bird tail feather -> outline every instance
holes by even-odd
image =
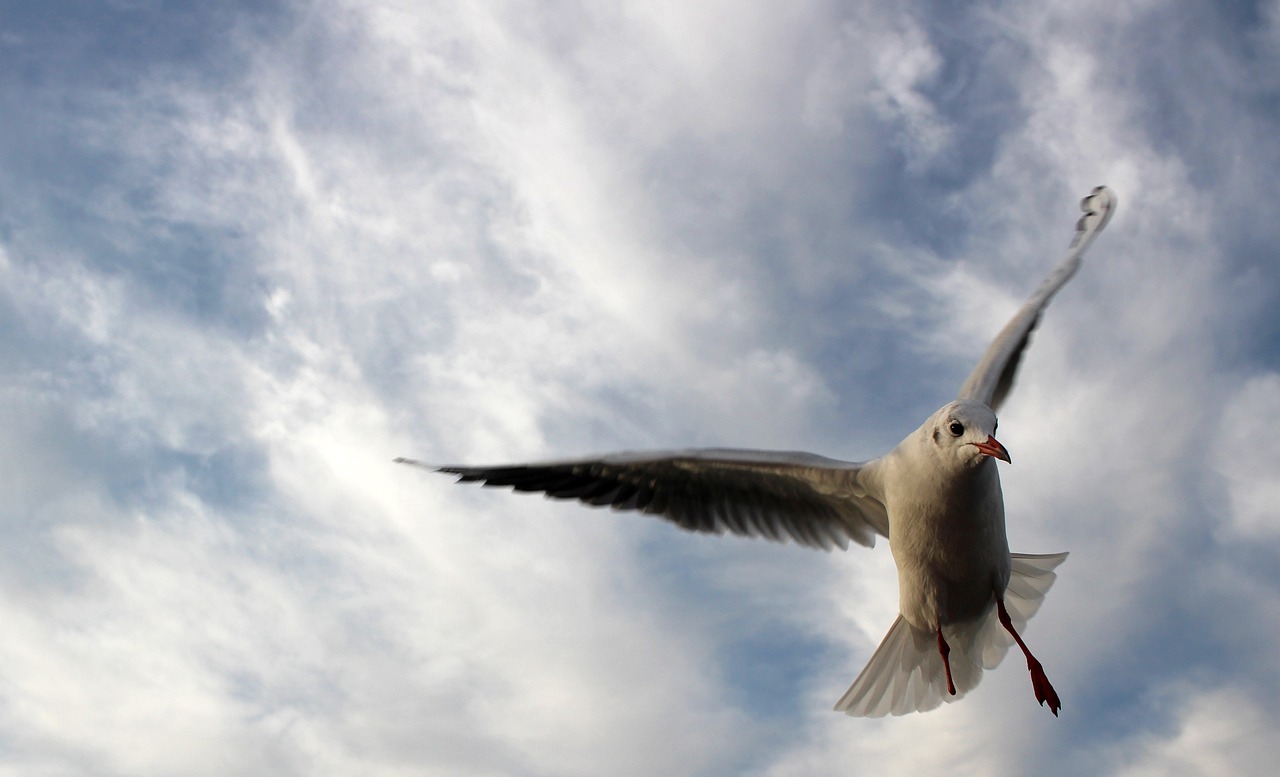
[[[984,670],[996,667],[1014,641],[999,622],[994,606],[987,615],[971,623],[945,626],[943,632],[951,649],[949,658],[956,695],[948,693],[946,674],[939,651],[936,634],[914,628],[900,614],[864,669],[835,706],[835,710],[857,717],[877,717],[927,711],[962,697],[980,682]],[[1021,633],[1027,621],[1039,608],[1046,593],[1056,578],[1055,568],[1065,560],[1067,553],[1044,555],[1011,554],[1011,576],[1003,598],[1014,627]]]

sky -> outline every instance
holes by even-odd
[[[161,0],[0,0],[0,770],[0,775],[911,775],[923,773],[1157,775],[1272,774],[1280,692],[1280,260],[1280,3],[826,1],[165,2]],[[999,420],[1013,464],[1001,467],[1013,550],[1072,553],[1026,636],[1064,700],[1059,720],[1035,704],[1023,662],[1013,654],[963,701],[926,714],[864,721],[830,711],[894,620],[897,584],[887,544],[828,553],[756,540],[692,535],[650,518],[471,487],[391,462],[397,455],[444,463],[508,463],[611,451],[713,446],[801,450],[854,461],[880,456],[954,395],[987,343],[1066,249],[1084,195],[1099,183],[1116,191],[1119,210],[1044,317]]]

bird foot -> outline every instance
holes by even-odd
[[[950,647],[943,636],[940,625],[937,629],[938,650],[941,656],[945,671],[949,694],[953,696],[956,695],[956,689],[953,681],[951,669],[949,662]]]
[[[1036,699],[1042,706],[1047,702],[1050,710],[1056,718],[1062,705],[1055,690],[1047,677],[1040,662],[1033,658],[1029,657],[1028,666]]]
[[[1013,626],[1011,619],[1004,604],[1002,596],[997,595],[996,599],[998,616],[1002,625],[1012,636],[1026,657],[1036,699],[1042,706],[1047,702],[1052,713],[1056,718],[1061,707],[1060,699],[1046,675],[1041,664],[1033,655]]]

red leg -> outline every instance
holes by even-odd
[[[938,648],[943,662],[946,674],[949,694],[953,696],[956,695],[956,689],[953,680],[949,660],[950,647],[943,636],[940,625],[937,629]]]
[[[1035,658],[1014,628],[1004,604],[1002,596],[997,595],[996,600],[1000,622],[1013,637],[1026,657],[1037,701],[1042,705],[1047,701],[1051,710],[1056,717],[1061,706],[1060,699],[1047,677],[1040,662]]]

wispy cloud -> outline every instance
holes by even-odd
[[[1279,455],[1265,432],[1277,397],[1275,222],[1259,215],[1276,198],[1275,3],[1246,20],[1232,9],[1069,4],[948,11],[897,4],[404,4],[351,2],[198,12],[111,3],[82,18],[18,15],[0,40],[0,370],[1,612],[9,636],[0,643],[0,765],[15,773],[827,774],[856,769],[896,775],[936,769],[998,773],[1264,773],[1256,732],[1276,728],[1268,646],[1280,635],[1272,503]],[[456,487],[390,464],[392,456],[496,462],[630,448],[728,444],[875,457],[951,396],[987,341],[1065,247],[1079,197],[1100,182],[1120,193],[1120,212],[1043,321],[1000,427],[1017,464],[1003,472],[1014,549],[1074,552],[1029,636],[1065,698],[1061,721],[1039,712],[1014,661],[960,704],[912,718],[856,722],[828,711],[893,619],[897,584],[886,548],[837,554],[682,534],[648,519]]]

